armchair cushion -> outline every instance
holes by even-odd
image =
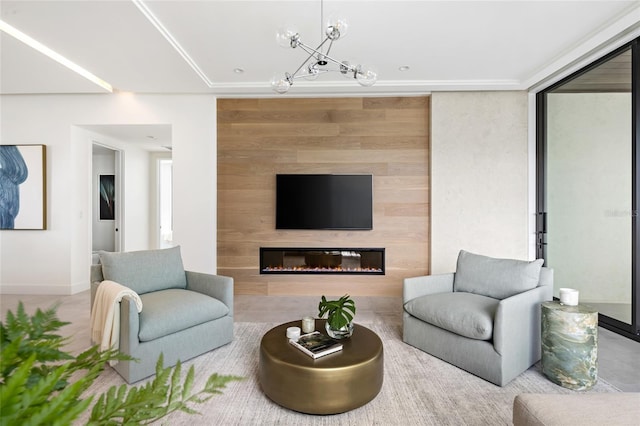
[[[100,252],[100,259],[104,279],[114,281],[131,289],[140,295],[154,291],[172,288],[186,288],[186,277],[180,252],[180,247],[176,246],[168,249],[127,252]]]
[[[143,309],[140,315],[140,325],[138,337],[141,342],[150,341],[210,321],[223,317],[229,313],[229,308],[219,300],[203,294],[192,291],[179,289],[168,289],[144,294],[140,296],[143,303]]]
[[[538,259],[530,262],[521,260],[501,259],[478,255],[461,250],[457,262],[457,268],[454,281],[454,291],[472,293],[499,299],[503,299],[534,288],[538,286],[543,259]]]
[[[411,300],[405,304],[405,310],[414,317],[443,329],[465,337],[481,340],[488,340],[492,339],[494,316],[499,303],[497,299],[470,293],[455,292],[451,293],[443,293],[421,296]]]

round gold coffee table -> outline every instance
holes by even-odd
[[[261,340],[259,366],[259,379],[263,392],[277,404],[296,411],[312,414],[333,414],[345,412],[361,406],[374,399],[381,389],[383,381],[383,345],[379,337],[372,331],[365,327],[355,324],[353,336],[342,341],[343,350],[315,360],[290,344],[286,336],[287,327],[296,326],[300,327],[300,321],[294,321],[277,326],[267,332]],[[316,320],[316,329],[324,333],[325,320]]]

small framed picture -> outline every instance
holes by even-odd
[[[99,220],[115,220],[115,175],[99,175]]]

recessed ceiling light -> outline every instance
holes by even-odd
[[[22,42],[73,71],[97,85],[103,88],[109,92],[113,92],[113,89],[111,85],[82,67],[34,39],[0,19],[0,30]]]
[[[245,72],[244,68],[238,67],[233,69],[234,73],[239,74],[241,74]]]
[[[407,65],[403,65],[403,66],[398,67],[399,71],[403,72],[411,70],[409,69],[411,68]]]

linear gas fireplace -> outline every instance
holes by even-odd
[[[385,248],[280,248],[260,247],[260,274],[358,274],[385,275]]]

